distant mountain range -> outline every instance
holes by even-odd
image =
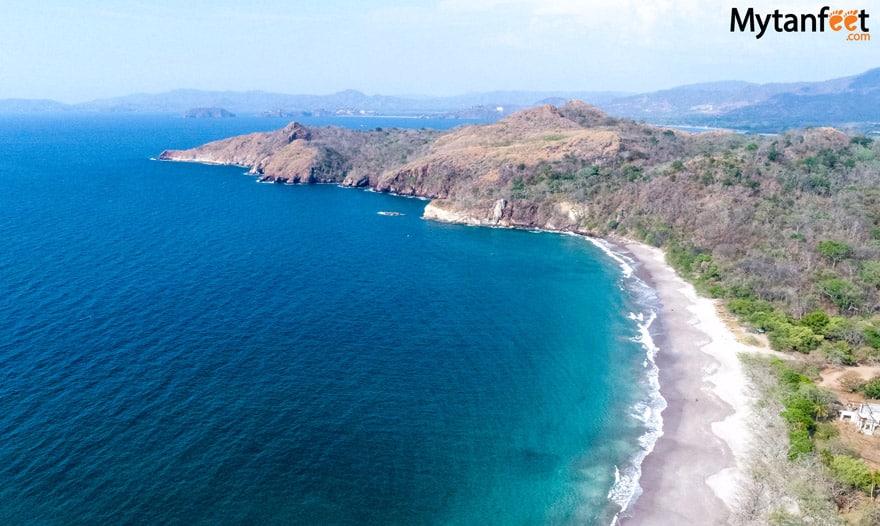
[[[608,102],[625,94],[617,92],[551,92],[501,91],[445,97],[367,95],[354,89],[327,95],[294,95],[254,91],[245,92],[185,90],[181,89],[157,94],[136,94],[114,98],[101,99],[78,104],[66,105],[55,101],[15,99],[0,100],[0,113],[99,112],[184,114],[196,108],[220,108],[239,115],[293,116],[302,114],[379,115],[408,115],[439,114],[451,116],[467,115],[477,118],[503,117],[515,111],[545,103],[547,99],[562,101],[577,99],[596,104]]]
[[[755,84],[743,82],[725,82],[688,85],[651,93],[619,98],[598,106],[610,114],[655,123],[702,125],[740,129],[759,132],[776,132],[795,127],[830,126],[868,130],[880,130],[880,68],[876,68],[859,75],[818,82]]]
[[[694,84],[643,94],[630,94],[615,92],[564,92],[496,91],[447,97],[366,95],[354,89],[328,95],[294,95],[252,91],[247,92],[179,90],[156,94],[137,94],[70,105],[48,100],[0,99],[0,113],[110,112],[184,114],[194,108],[220,108],[239,115],[259,115],[294,117],[299,115],[424,115],[495,120],[519,110],[547,103],[560,105],[567,100],[578,99],[598,107],[613,116],[630,118],[656,124],[670,124],[723,127],[756,132],[776,132],[795,127],[834,126],[873,132],[880,132],[880,67],[859,75],[817,82],[757,84],[737,81]]]

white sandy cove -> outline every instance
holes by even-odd
[[[668,405],[663,412],[663,434],[643,462],[640,482],[643,492],[630,512],[631,516],[620,518],[620,525],[683,526],[727,524],[745,464],[752,433],[750,426],[753,399],[748,394],[748,381],[737,355],[741,353],[772,352],[741,344],[718,315],[715,300],[699,297],[692,286],[677,275],[667,263],[662,250],[629,240],[619,239],[614,243],[626,249],[638,262],[636,272],[656,291],[662,305],[652,336],[659,349],[656,359],[659,370],[660,390]],[[448,211],[428,203],[423,218],[455,223],[488,224],[462,214]]]
[[[703,525],[726,524],[733,504],[751,436],[749,417],[752,410],[752,400],[748,394],[748,381],[736,354],[756,352],[755,348],[740,343],[718,315],[715,301],[697,296],[693,286],[682,280],[666,262],[662,250],[629,241],[620,241],[639,263],[638,272],[657,292],[662,304],[656,343],[660,349],[657,360],[660,371],[661,393],[669,405],[663,413],[663,435],[643,464],[641,484],[644,492],[635,505],[631,517],[621,520],[624,525]]]

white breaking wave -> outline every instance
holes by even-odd
[[[612,525],[619,524],[619,517],[628,515],[642,491],[639,481],[641,476],[641,467],[644,460],[653,450],[657,441],[663,434],[663,419],[661,413],[668,406],[660,391],[659,370],[655,361],[659,349],[652,338],[650,329],[657,316],[659,304],[656,292],[635,274],[635,260],[616,251],[616,247],[607,241],[588,237],[587,239],[610,258],[619,264],[627,291],[635,301],[646,312],[630,313],[628,318],[636,324],[639,334],[632,340],[640,344],[645,352],[645,358],[642,363],[644,368],[647,396],[632,407],[631,416],[644,425],[645,430],[638,440],[640,449],[625,465],[615,466],[615,481],[608,493],[608,499],[621,508],[612,521]]]
[[[606,254],[610,258],[619,263],[624,278],[628,279],[632,277],[634,270],[631,264],[632,260],[614,251],[612,245],[606,241],[601,239],[590,237],[585,238]]]
[[[636,314],[630,313],[629,318],[637,323],[639,335],[632,339],[642,345],[646,353],[646,359],[643,363],[646,369],[646,380],[649,387],[648,398],[637,403],[632,409],[631,416],[644,424],[646,430],[639,438],[640,451],[633,457],[628,465],[618,468],[619,474],[608,495],[609,500],[621,507],[621,511],[618,515],[627,513],[640,495],[642,490],[639,484],[642,462],[653,450],[656,442],[663,433],[662,427],[663,421],[661,413],[668,405],[660,393],[659,370],[654,360],[659,349],[655,344],[650,334],[650,328],[656,317],[656,312],[651,311],[646,319],[643,313]]]

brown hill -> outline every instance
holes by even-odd
[[[875,312],[880,304],[880,166],[878,145],[866,137],[851,137],[830,128],[800,130],[777,136],[763,137],[721,132],[694,134],[611,118],[591,106],[574,100],[558,108],[547,105],[520,112],[495,123],[444,131],[385,129],[355,131],[339,128],[307,128],[295,122],[276,132],[255,134],[214,142],[191,150],[162,152],[161,159],[243,165],[262,180],[288,183],[331,182],[349,186],[370,186],[379,191],[435,198],[426,209],[426,217],[462,222],[627,236],[665,247],[681,261],[680,270],[720,296],[755,298],[770,301],[798,317],[814,309],[852,314]],[[845,257],[829,257],[819,245],[830,240],[846,246]]]

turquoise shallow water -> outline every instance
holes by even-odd
[[[607,524],[619,507],[608,499],[617,472],[636,476],[633,460],[647,446],[644,403],[652,386],[637,323],[627,315],[650,310],[650,294],[623,277],[619,264],[583,238],[467,227],[421,221],[422,201],[336,187],[259,185],[235,167],[212,167],[151,161],[160,151],[285,124],[268,118],[200,121],[145,116],[85,117],[0,117],[0,413],[0,519],[5,524],[132,523],[189,524]],[[375,127],[413,123],[351,119],[342,125]],[[397,218],[376,214],[386,209],[405,213]]]

